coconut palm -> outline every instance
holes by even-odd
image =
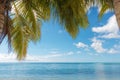
[[[100,19],[105,12],[105,11],[109,9],[113,10],[114,8],[116,16],[117,17],[118,25],[120,25],[119,12],[120,12],[119,7],[120,0],[0,0],[0,43],[2,42],[6,35],[8,37],[8,41],[9,47],[13,49],[17,55],[17,59],[19,59],[20,60],[25,58],[26,57],[27,49],[28,46],[31,41],[36,43],[40,38],[40,31],[41,23],[44,19],[44,21],[49,20],[50,16],[51,16],[55,19],[57,19],[67,32],[74,38],[76,37],[79,31],[79,28],[86,28],[88,25],[88,21],[86,13],[87,13],[88,7],[90,7],[90,5],[96,4],[96,1],[99,5],[99,7],[102,7],[99,14],[99,17]],[[13,13],[12,11],[13,9]]]
[[[55,19],[57,19],[67,32],[74,38],[77,36],[80,27],[85,28],[88,26],[88,21],[86,13],[87,11],[88,6],[87,6],[90,0],[0,0],[0,41],[1,43],[7,34],[9,45],[11,45],[13,50],[14,50],[17,55],[17,59],[19,59],[20,60],[25,58],[26,57],[27,49],[28,46],[30,41],[36,42],[39,41],[40,37],[40,25],[43,20],[49,20],[50,16],[51,16]],[[13,10],[13,13],[11,13],[11,10]]]
[[[120,0],[99,0],[98,4],[99,3],[100,3],[102,7],[100,11],[99,16],[100,18],[106,11],[107,10],[114,11],[116,16],[117,22],[120,29]]]
[[[113,4],[116,17],[119,28],[120,28],[120,0],[113,0]]]
[[[115,0],[100,0],[96,1],[98,3],[96,4],[100,6],[97,7],[101,8],[99,14],[99,18],[103,18],[102,17],[107,10],[113,11],[114,10],[113,7],[114,9],[113,1]]]
[[[37,1],[40,1],[38,0],[37,0],[33,2],[33,0],[18,0],[14,2],[12,2],[15,14],[15,16],[14,14],[12,19],[13,23],[13,27],[11,31],[11,36],[12,46],[14,50],[17,54],[17,58],[20,60],[25,58],[26,56],[28,44],[31,41],[35,42],[38,41],[40,38],[40,21],[41,23],[40,19],[44,19],[45,20],[49,18],[49,12],[50,14],[49,6],[46,2],[45,0],[41,0],[41,3]]]
[[[12,0],[0,0],[0,44],[6,35],[8,36],[8,43],[10,44],[11,40],[10,36],[11,38],[10,32],[11,24],[11,20],[9,14],[9,13],[11,9],[11,5],[10,4]]]

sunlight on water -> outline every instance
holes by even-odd
[[[105,76],[104,65],[100,63],[101,64],[97,64],[96,67],[96,74],[97,80],[107,80]]]

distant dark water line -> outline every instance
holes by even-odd
[[[117,63],[113,62],[0,62],[0,64],[120,64],[120,62],[115,62]]]

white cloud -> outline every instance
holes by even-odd
[[[42,56],[44,58],[51,58],[63,56],[63,54],[59,54],[58,52],[58,54],[56,53],[54,54],[50,54]]]
[[[110,17],[106,25],[97,27],[93,27],[92,30],[94,32],[99,33],[100,36],[98,37],[101,38],[108,38],[106,39],[115,38],[120,38],[120,34],[118,26],[115,15],[112,15],[114,16]]]
[[[93,44],[92,42],[91,46],[96,52],[101,53],[113,54],[117,54],[120,53],[120,44],[119,42],[116,46],[116,43],[113,47],[109,48],[103,48],[103,41],[99,40],[95,38],[93,38],[92,40]]]
[[[106,51],[107,50],[103,48],[103,41],[99,40],[95,38],[94,39],[93,37],[91,46],[96,52],[101,53],[102,53]]]
[[[42,62],[49,62],[51,59],[55,61],[54,58],[58,58],[64,56],[69,56],[74,54],[75,53],[71,51],[69,52],[63,53],[57,52],[59,53],[50,53],[46,55],[36,56],[29,55],[27,56],[25,61],[29,61]]]
[[[50,54],[55,54],[59,53],[59,49],[56,49],[55,48],[48,50],[47,48],[46,51],[49,51]]]
[[[18,60],[16,58],[16,54],[14,53],[7,54],[5,53],[0,53],[0,62],[18,62]],[[23,61],[25,62],[29,61],[27,62],[36,61],[44,61],[44,57],[39,56],[27,55],[25,60]]]
[[[111,33],[104,35],[100,36],[101,38],[105,38],[109,39],[114,38],[120,38],[120,34],[116,33]]]
[[[75,53],[71,51],[66,54],[67,55],[73,55]]]
[[[56,58],[64,56],[69,56],[74,54],[75,53],[71,51],[69,52],[63,53],[57,52],[59,53],[50,53],[46,55],[32,55],[28,54],[25,59],[26,60],[21,61],[24,62],[49,62],[50,60],[54,60],[54,58]],[[0,53],[0,62],[18,62],[18,60],[16,58],[16,54],[14,53],[7,54],[5,53]]]
[[[6,54],[4,53],[4,54],[2,54],[0,53],[0,62],[49,62],[50,60],[54,58],[57,58],[57,57],[64,56],[65,54],[48,54],[48,55],[41,55],[41,56],[38,56],[38,55],[30,55],[29,54],[26,56],[26,59],[22,61],[19,61],[16,59],[16,55],[12,53],[12,54]],[[67,54],[66,55],[67,55]]]
[[[107,53],[114,54],[120,53],[120,44],[119,43],[115,45],[111,48],[107,50]]]
[[[79,42],[77,43],[72,44],[74,45],[78,48],[85,48],[89,46],[81,42]]]
[[[15,63],[16,59],[16,55],[12,53],[8,54],[2,53],[0,53],[0,62],[4,62],[2,61],[6,62],[10,62],[14,61]]]
[[[100,39],[99,41],[98,38],[101,39],[120,39],[120,33],[118,25],[116,19],[115,15],[114,15],[112,16],[108,19],[107,24],[103,25],[105,26],[94,27],[93,26],[92,31],[98,33],[98,35],[95,39],[94,37],[92,41],[93,43],[91,45],[92,48],[96,50],[96,52],[100,53],[104,53],[113,54],[120,53],[120,45],[119,47],[120,43],[117,43],[119,44],[112,46],[114,47],[109,48],[105,48],[107,49],[103,48],[103,43]]]
[[[116,50],[112,48],[110,50],[109,48],[107,52],[111,54],[115,54],[119,52],[119,51]]]

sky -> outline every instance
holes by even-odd
[[[113,12],[107,11],[104,15],[101,20],[98,19],[98,15],[99,9],[96,7],[92,7],[87,13],[89,21],[89,25],[88,28],[84,29],[80,28],[80,31],[76,38],[74,39],[67,33],[62,25],[60,25],[58,21],[52,18],[48,21],[42,23],[41,30],[41,38],[39,42],[35,43],[30,42],[28,49],[27,56],[25,61],[28,62],[32,62],[30,61],[37,62],[120,62],[120,32],[117,23],[116,18]],[[7,41],[5,39],[4,41],[0,47],[0,62],[13,62],[17,61],[16,59],[16,55],[14,52],[8,53]]]

